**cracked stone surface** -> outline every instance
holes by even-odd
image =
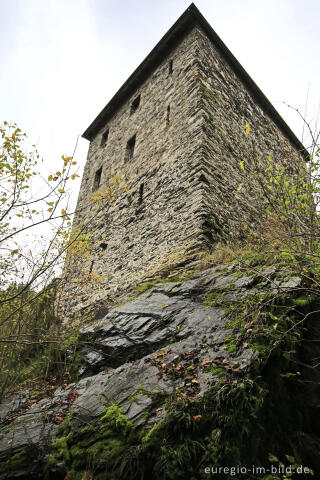
[[[196,275],[187,281],[159,285],[135,299],[112,309],[99,321],[81,331],[80,339],[86,342],[82,352],[83,365],[81,369],[82,378],[75,384],[57,389],[51,398],[45,398],[35,403],[30,402],[30,391],[20,392],[4,400],[0,406],[0,464],[17,453],[30,448],[34,453],[29,464],[13,472],[0,472],[0,480],[15,478],[43,478],[40,467],[48,447],[58,433],[59,425],[70,409],[72,414],[71,424],[75,429],[97,422],[101,413],[110,402],[120,405],[128,420],[151,426],[165,415],[164,399],[178,387],[197,399],[203,396],[218,378],[204,367],[211,365],[232,371],[241,376],[258,354],[240,343],[234,353],[229,353],[224,339],[234,331],[226,327],[223,308],[205,307],[204,296],[207,292],[219,293],[226,289],[231,302],[245,295],[263,291],[264,286],[271,283],[281,291],[297,288],[302,281],[297,277],[292,277],[270,268],[253,277],[242,275],[235,276],[229,271],[214,268]]]

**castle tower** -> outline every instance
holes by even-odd
[[[280,162],[287,157],[293,164],[298,164],[307,152],[268,100],[213,30],[195,6],[191,4],[124,84],[83,134],[90,144],[79,196],[75,226],[85,225],[93,243],[89,256],[69,258],[66,269],[69,278],[64,291],[64,314],[67,319],[70,312],[83,312],[89,308],[102,308],[122,289],[135,285],[170,265],[174,268],[192,260],[196,254],[214,246],[216,241],[239,238],[244,225],[251,226],[258,223],[264,210],[263,201],[252,192],[245,173],[239,165],[251,162],[254,154],[267,159],[269,154]],[[102,191],[116,174],[120,175],[122,184],[128,186],[128,191],[119,191],[113,200],[98,205],[91,199],[95,192]],[[244,130],[250,124],[250,136]]]

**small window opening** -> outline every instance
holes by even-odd
[[[90,266],[89,273],[90,275],[92,273],[94,264],[94,261],[92,261]]]
[[[93,188],[92,190],[94,191],[98,189],[100,185],[101,181],[102,171],[102,167],[100,167],[95,173]]]
[[[109,132],[109,128],[102,134],[101,141],[101,146],[105,146],[108,140]]]
[[[139,203],[140,205],[143,201],[143,194],[144,188],[144,184],[143,182],[140,186],[139,191]]]
[[[134,135],[127,143],[127,159],[128,161],[132,159],[134,154],[135,145],[136,141],[136,136]]]
[[[168,126],[170,122],[170,105],[168,105],[167,108],[166,123]]]
[[[134,112],[138,110],[140,103],[140,95],[132,102],[131,107],[130,113],[133,114]]]
[[[173,60],[170,60],[169,65],[169,74],[171,75],[173,72]]]

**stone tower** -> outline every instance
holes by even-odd
[[[79,196],[75,226],[85,225],[93,243],[89,255],[69,258],[66,267],[68,281],[64,291],[64,316],[68,319],[70,311],[79,315],[88,308],[103,308],[121,290],[139,283],[160,271],[192,261],[198,253],[213,247],[217,240],[238,238],[245,223],[250,226],[259,223],[263,209],[263,199],[255,198],[246,179],[245,173],[239,166],[240,162],[250,162],[256,153],[266,158],[270,155],[278,161],[288,158],[293,165],[300,162],[306,152],[301,144],[268,100],[210,26],[195,6],[191,4],[119,90],[83,134],[90,144]],[[102,189],[118,173],[129,190],[115,195],[115,200],[96,205],[92,199],[93,193]],[[251,126],[250,141],[245,131],[247,124]]]

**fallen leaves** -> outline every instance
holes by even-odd
[[[164,356],[170,353],[170,351],[159,350],[155,356],[150,359],[150,363],[158,368],[158,375],[166,382],[169,378],[174,380],[179,378],[183,379],[183,385],[182,389],[188,398],[199,391],[199,382],[197,378],[198,372],[198,361],[197,352],[194,350],[179,355],[175,355],[171,361],[164,362]]]
[[[207,367],[211,365],[212,365],[213,361],[212,363],[212,360],[207,359],[203,359],[201,363],[201,367]]]
[[[196,422],[200,422],[200,421],[202,417],[202,415],[198,414],[199,415],[194,415],[193,418]]]

